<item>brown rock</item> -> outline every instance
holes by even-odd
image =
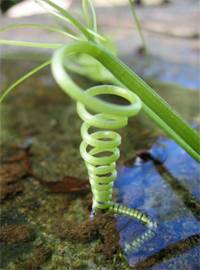
[[[0,164],[0,200],[3,200],[7,198],[8,196],[17,194],[18,193],[23,191],[23,187],[22,183],[18,182],[21,179],[27,175],[27,172],[24,165],[19,162],[13,162],[9,163],[6,163]]]
[[[0,200],[3,200],[7,198],[8,196],[13,195],[14,195],[23,191],[23,185],[20,183],[12,183],[12,185],[0,185]]]
[[[10,184],[11,183],[15,182],[20,179],[24,177],[27,173],[24,167],[18,163],[14,162],[16,163],[12,163],[2,164],[0,166],[0,185]]]

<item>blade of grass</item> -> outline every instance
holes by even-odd
[[[46,12],[47,10],[49,14],[58,18],[63,21],[64,21],[64,25],[61,26],[68,32],[73,35],[76,35],[76,32],[67,25],[66,26],[66,22],[70,24],[70,26],[74,26],[68,19],[59,13],[58,12],[56,9],[50,8],[48,7],[50,6],[45,5],[44,1],[46,0],[36,0],[34,1],[38,3],[37,4],[41,6]],[[61,22],[60,20],[59,22]]]
[[[62,47],[62,46],[66,44],[49,43],[30,42],[24,41],[7,40],[0,39],[0,44],[4,45],[19,46],[27,47],[42,48],[47,48],[54,49]]]
[[[88,32],[92,34],[94,37],[95,38],[97,38],[102,41],[106,42],[106,38],[99,34],[100,33],[95,32],[91,29],[88,29],[87,27]]]
[[[39,2],[45,3],[50,5],[50,2],[52,7],[52,4],[56,11],[50,10],[48,11],[51,13],[55,16],[56,16],[61,19],[68,22],[69,23],[78,29],[88,40],[95,41],[96,38],[100,40],[105,41],[105,38],[101,35],[93,30],[88,28],[83,25],[71,15],[66,11],[65,10],[48,0],[36,0],[36,2],[41,3]],[[65,25],[65,28],[67,28],[67,30],[69,33],[70,31],[72,35],[75,35],[75,33]],[[77,23],[80,27],[74,24],[74,21],[78,22]],[[63,12],[61,13],[59,12],[60,8]],[[68,14],[65,16],[62,14],[64,13]],[[73,18],[73,21],[72,21],[68,18]],[[56,8],[57,6],[57,10]]]
[[[96,14],[94,6],[92,1],[90,0],[82,0],[82,7],[84,16],[86,21],[89,28],[93,29],[94,32],[97,32],[97,25]]]
[[[131,10],[136,26],[137,29],[141,39],[145,54],[148,55],[148,50],[144,36],[142,28],[139,17],[138,16],[136,12],[135,5],[135,0],[129,0],[129,2]]]
[[[53,16],[57,17],[61,20],[65,22],[64,26],[63,24],[62,27],[63,29],[64,27],[64,30],[72,35],[76,36],[76,32],[67,25],[66,26],[66,22],[70,23],[68,19],[67,19],[56,11],[57,10],[53,9],[47,8],[49,7],[43,4],[45,3],[41,2],[43,0],[35,0],[35,2],[39,5],[46,11],[48,11],[49,14]],[[60,20],[59,22],[61,22]]]
[[[10,25],[9,25],[3,28],[0,28],[0,32],[3,32],[8,31],[13,29],[22,28],[28,28],[43,29],[53,32],[55,32],[66,36],[75,40],[79,40],[81,39],[67,32],[51,26],[40,24],[12,24]]]
[[[8,94],[10,94],[10,92],[23,82],[27,79],[29,78],[36,73],[47,66],[50,65],[51,61],[52,60],[47,60],[49,61],[46,61],[42,64],[33,69],[26,74],[24,75],[16,81],[9,87],[8,87],[0,97],[0,103],[5,99]]]
[[[47,4],[56,10],[61,17],[63,17],[75,27],[84,35],[87,39],[92,41],[94,38],[92,34],[87,30],[87,28],[76,19],[68,12],[64,9],[56,4],[50,0],[36,0],[36,2],[38,2],[42,3]]]

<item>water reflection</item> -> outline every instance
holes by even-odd
[[[200,206],[199,202],[200,198],[200,191],[198,187],[200,180],[199,164],[174,142],[161,137],[156,144],[149,151],[151,158],[145,162],[138,158],[131,167],[123,167],[119,169],[118,177],[115,186],[119,192],[118,199],[122,203],[145,212],[158,222],[159,226],[156,236],[144,244],[138,251],[134,251],[127,254],[129,264],[136,267],[136,269],[183,269],[200,269],[198,267],[200,248],[196,247],[200,242]],[[118,228],[120,232],[121,246],[124,247],[126,242],[131,241],[145,231],[145,227],[138,222],[124,217],[118,217]]]
[[[152,56],[148,64],[146,61],[141,61],[141,56],[140,58],[136,65],[133,66],[134,70],[143,77],[146,78],[155,78],[160,81],[167,83],[174,83],[181,86],[191,89],[198,90],[200,81],[199,82],[198,69],[196,63],[184,65],[183,63],[172,62],[172,59],[168,60],[161,58],[157,56]]]

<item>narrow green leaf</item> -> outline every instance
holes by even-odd
[[[142,28],[139,17],[138,16],[136,12],[135,5],[135,0],[129,0],[129,2],[131,10],[136,26],[137,29],[141,39],[144,50],[146,54],[148,54],[148,50],[144,36]]]
[[[106,42],[107,39],[101,35],[97,32],[95,32],[91,29],[88,29],[87,27],[88,32],[92,34],[94,37],[94,38],[98,38],[100,40],[104,42]]]
[[[83,12],[85,19],[89,28],[93,29],[94,32],[97,32],[97,25],[96,14],[94,6],[92,1],[90,0],[82,0],[82,4]]]
[[[29,28],[44,29],[49,31],[58,33],[66,36],[75,40],[80,40],[79,38],[67,32],[57,28],[51,26],[40,24],[12,24],[10,25],[9,25],[3,28],[0,28],[0,32],[3,32],[8,31],[13,29],[22,28]]]
[[[45,43],[31,42],[23,41],[7,40],[0,40],[0,44],[4,45],[19,46],[27,47],[42,48],[46,48],[55,49],[61,47],[66,44],[49,43]]]
[[[61,18],[64,18],[80,31],[88,40],[92,40],[94,39],[93,35],[89,32],[85,26],[83,25],[68,12],[64,9],[56,4],[50,0],[35,0],[38,2],[47,4],[53,8],[57,11]]]
[[[24,75],[20,78],[4,91],[4,92],[0,97],[0,104],[10,92],[23,82],[27,79],[29,78],[36,73],[47,66],[50,65],[51,61],[52,60],[47,60],[49,61],[46,61],[42,64],[33,69],[26,74]]]

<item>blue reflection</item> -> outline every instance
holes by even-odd
[[[119,168],[118,175],[115,185],[118,191],[118,201],[130,207],[139,209],[145,212],[159,223],[159,227],[156,236],[150,240],[137,251],[127,254],[130,265],[135,265],[153,255],[175,243],[194,235],[200,233],[200,217],[198,216],[200,209],[199,198],[200,200],[200,189],[199,191],[200,177],[199,164],[192,158],[181,148],[173,141],[165,138],[160,138],[155,145],[151,148],[150,153],[153,159],[146,162],[137,159],[131,167],[123,167]],[[146,228],[138,222],[126,217],[119,217],[117,220],[117,225],[120,232],[121,246],[124,247],[125,243],[130,241],[144,232]],[[187,270],[187,260],[190,260],[190,269],[195,269],[199,257],[194,255],[193,251],[187,250],[187,256],[182,259],[186,260],[182,267],[177,269]],[[176,260],[176,255],[174,252],[172,259],[168,259],[168,263],[165,263],[165,268],[162,267],[162,262],[158,265],[152,266],[151,269],[173,269],[167,266],[171,260]],[[155,164],[154,159],[158,160],[162,163],[161,165]]]
[[[190,89],[197,90],[199,89],[200,83],[199,72],[198,67],[195,63],[191,64],[183,65],[183,63],[179,63],[166,60],[154,55],[149,59],[151,60],[148,64],[145,60],[143,61],[142,62],[140,57],[139,61],[133,67],[135,71],[143,77],[147,79],[150,78],[155,78],[160,81],[168,83],[173,83]]]

